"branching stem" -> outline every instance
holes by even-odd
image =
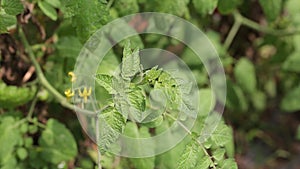
[[[209,154],[202,144],[199,140],[194,138],[194,137],[191,138],[197,142],[197,143],[201,148],[207,157],[208,156],[210,159],[210,161],[212,165],[213,169],[217,169],[217,168],[214,163],[211,156]],[[165,115],[169,117],[171,119],[178,123],[190,136],[192,136],[192,132],[182,123],[173,116],[170,114],[166,112]]]
[[[78,108],[72,104],[69,103],[66,98],[57,91],[48,81],[44,75],[44,74],[40,66],[35,57],[35,55],[20,25],[19,29],[19,33],[20,39],[21,40],[30,59],[32,63],[35,68],[38,79],[40,84],[46,88],[55,98],[63,107],[73,110],[77,110],[84,114],[89,115],[96,115],[96,113],[91,112],[81,109]]]

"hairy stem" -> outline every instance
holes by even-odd
[[[98,169],[102,169],[101,163],[101,159],[100,144],[99,146],[100,142],[100,137],[99,133],[100,135],[99,131],[100,133],[99,126],[99,118],[97,115],[96,120],[96,142],[98,150]]]

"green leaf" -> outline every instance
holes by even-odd
[[[161,74],[162,72],[162,70],[161,69],[157,69],[158,66],[156,66],[151,69],[145,72],[145,80],[147,80],[150,84],[154,84],[154,83],[158,78]]]
[[[4,83],[1,80],[0,82],[0,107],[5,108],[12,108],[18,106],[23,105],[32,100],[36,91],[36,88],[19,87],[13,86],[8,86]]]
[[[0,117],[0,146],[0,164],[2,164],[9,163],[10,161],[11,156],[14,150],[18,143],[22,138],[20,131],[18,130],[18,126],[16,125],[18,121],[16,121],[13,117],[9,116],[5,117]]]
[[[225,152],[226,152],[224,148],[217,148],[213,153],[213,158],[218,161],[222,160],[225,154]]]
[[[97,83],[105,89],[107,89],[105,90],[111,94],[115,94],[117,92],[113,89],[112,84],[112,79],[113,77],[109,75],[101,74],[97,74],[96,76],[95,74],[96,81]]]
[[[187,6],[190,0],[155,0],[153,4],[154,5],[149,5],[149,10],[152,10],[152,12],[154,8],[155,12],[159,12],[170,13],[179,16],[185,15],[184,14],[189,11],[188,10]]]
[[[56,21],[58,16],[57,15],[56,9],[47,2],[45,1],[38,1],[38,5],[39,7],[43,12],[43,13],[51,19],[55,21]]]
[[[41,157],[46,161],[55,164],[57,164],[63,161],[67,161],[73,159],[77,154],[77,147],[76,142],[73,136],[69,130],[62,124],[56,120],[54,119],[49,119],[47,123],[46,129],[43,131],[41,136],[38,141],[41,148]]]
[[[8,27],[9,27],[16,24],[17,21],[15,16],[4,14],[1,13],[0,16],[0,34],[5,33],[7,33],[8,29]]]
[[[232,12],[236,9],[238,5],[240,5],[242,1],[240,0],[219,0],[218,3],[218,9],[221,14],[228,14]]]
[[[138,87],[131,89],[132,91],[128,93],[128,98],[130,102],[130,105],[135,108],[130,112],[131,117],[132,116],[136,118],[135,119],[139,121],[143,118],[141,113],[144,111],[145,111],[146,102],[145,97],[146,96],[144,90]]]
[[[234,159],[230,158],[225,160],[224,159],[224,163],[223,161],[221,166],[223,166],[220,168],[229,169],[238,169],[238,167]]]
[[[256,91],[256,84],[257,86],[256,77],[255,68],[252,62],[245,58],[241,58],[236,65],[234,69],[234,71],[235,79],[240,86],[245,92],[252,93]]]
[[[62,10],[65,18],[71,18],[73,27],[76,29],[77,35],[82,43],[86,42],[87,39],[94,33],[109,21],[110,19],[109,13],[106,4],[101,3],[97,0],[63,0],[62,2],[61,0],[62,6]]]
[[[111,144],[115,142],[118,138],[121,133],[123,133],[124,128],[126,123],[126,120],[121,113],[119,113],[116,109],[112,107],[109,107],[104,110],[101,113],[98,117],[99,119],[99,137],[100,143],[99,141],[98,145],[102,152],[103,151],[107,150]]]
[[[230,128],[226,125],[222,123],[220,123],[212,134],[211,137],[212,141],[218,146],[225,146],[231,139],[231,132]]]
[[[2,3],[3,4],[2,8],[3,8],[6,14],[15,16],[16,15],[21,13],[22,11],[23,13],[23,5],[20,0],[2,0],[1,4]]]
[[[195,168],[196,165],[199,159],[203,158],[203,155],[201,151],[202,151],[200,147],[195,141],[191,141],[186,147],[182,155],[181,156],[180,160],[178,161],[178,165],[177,169],[188,169]]]
[[[197,166],[196,165],[195,169],[205,169],[209,168],[210,164],[211,166],[211,161],[210,157],[206,156],[202,156],[204,157],[201,157],[201,159],[199,159]]]
[[[55,45],[57,49],[60,56],[66,58],[72,58],[76,59],[79,54],[82,47],[82,45],[78,38],[74,36],[67,36],[59,38],[59,39],[56,45]]]
[[[134,138],[146,138],[151,137],[150,133],[148,132],[148,128],[144,127],[142,127],[139,129],[136,124],[130,122],[126,124],[126,127],[124,131],[124,135]],[[149,157],[147,158],[129,158],[129,161],[133,164],[134,168],[143,169],[151,169],[155,168],[155,157]],[[128,145],[130,146],[125,148],[126,150],[124,151],[134,151],[138,154],[142,151],[153,151],[154,147],[155,146],[151,143],[148,143],[148,145],[143,145],[138,143],[137,145]]]
[[[214,97],[213,93],[211,89],[200,89],[199,92],[199,115],[201,116],[205,116],[209,114],[210,112],[214,107],[216,103],[216,101]]]
[[[300,106],[299,102],[300,98],[300,86],[290,90],[283,98],[283,100],[282,100],[280,105],[281,109],[287,112],[293,112],[299,110],[300,110]]]
[[[280,14],[282,6],[282,0],[259,0],[259,2],[262,8],[264,13],[269,21],[273,21],[276,20],[276,19]]]
[[[295,72],[300,73],[300,56],[299,52],[293,52],[295,53],[291,54],[283,64],[283,69],[287,71]]]
[[[114,7],[118,12],[119,16],[125,16],[131,14],[138,13],[139,11],[139,7],[137,1],[138,0],[119,0],[114,3]]]
[[[136,49],[132,52],[130,46],[130,42],[128,41],[125,46],[124,49],[123,53],[122,66],[121,74],[123,78],[130,78],[137,74],[140,70],[140,64],[139,51],[140,50]]]
[[[55,8],[60,8],[61,7],[61,3],[60,0],[45,0],[45,2],[46,2],[50,5]]]
[[[208,0],[210,1],[204,0],[194,0],[192,1],[194,6],[196,10],[199,14],[204,16],[208,14],[212,14],[217,6],[218,4],[218,0]]]
[[[227,93],[226,106],[231,109],[244,112],[248,110],[248,103],[245,96],[240,87],[236,85],[232,82],[229,80],[227,80]]]
[[[20,148],[18,149],[17,150],[17,154],[20,160],[23,160],[27,158],[28,154],[27,150],[24,148]]]
[[[260,111],[263,111],[266,107],[266,98],[267,100],[265,93],[264,93],[260,91],[257,91],[253,93],[252,97],[252,101],[254,108]]]

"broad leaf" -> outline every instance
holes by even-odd
[[[15,86],[8,86],[4,83],[0,81],[0,107],[6,108],[10,108],[18,106],[25,104],[31,100],[32,100],[33,97],[36,91],[36,88],[19,87]]]
[[[218,9],[220,12],[220,13],[224,14],[228,14],[234,11],[237,7],[237,6],[241,4],[242,0],[219,0],[218,5]]]
[[[63,161],[67,161],[72,159],[76,156],[77,152],[77,147],[76,142],[73,136],[69,130],[62,124],[56,120],[54,119],[49,119],[47,123],[47,127],[46,128],[42,133],[41,137],[39,139],[39,144],[41,148],[41,155],[44,160],[51,163],[56,164],[57,164]]]
[[[98,145],[102,151],[104,151],[111,147],[110,146],[110,145],[115,142],[123,131],[126,123],[126,121],[122,114],[118,112],[115,108],[111,107],[109,107],[104,110],[101,113],[98,117],[99,119],[99,141]]]
[[[282,6],[282,0],[259,0],[259,2],[262,8],[264,13],[269,21],[274,21],[280,14]]]
[[[128,41],[124,48],[123,55],[122,63],[122,67],[121,74],[123,78],[130,78],[137,74],[140,70],[140,61],[138,49],[135,49],[132,53],[130,46],[130,42]]]
[[[12,117],[9,116],[7,117],[0,118],[0,146],[0,166],[10,162],[10,158],[12,158],[12,156],[11,156],[14,151],[15,147],[22,138],[22,136],[16,125],[18,121],[14,121],[16,120]]]
[[[113,77],[109,75],[102,74],[99,74],[95,75],[96,82],[105,89],[107,89],[105,90],[111,94],[115,94],[117,92],[113,89],[112,84],[112,79]]]
[[[0,17],[0,33],[7,33],[9,27],[16,24],[17,21],[15,16],[10,15],[6,14],[2,14],[1,12]]]
[[[24,8],[23,7],[23,3],[22,5],[21,0],[1,0],[4,2],[0,2],[3,4],[2,8],[4,9],[5,13],[10,15],[14,15],[14,16],[21,13],[22,12]]]
[[[287,71],[290,71],[300,73],[300,56],[299,52],[294,52],[293,54],[289,56],[285,62],[283,64],[283,69]]]
[[[216,8],[218,4],[218,0],[212,0],[206,1],[208,0],[195,0],[191,1],[193,2],[195,8],[198,13],[204,16],[208,14],[212,14],[215,9]]]
[[[231,139],[231,133],[232,133],[229,127],[222,123],[220,123],[212,134],[211,137],[212,141],[218,146],[225,146]]]
[[[234,71],[235,79],[242,89],[246,92],[251,93],[255,92],[257,83],[256,78],[255,68],[252,62],[245,58],[241,58],[236,65],[234,69]]]
[[[280,106],[282,110],[289,112],[293,112],[299,110],[300,110],[300,106],[299,102],[300,98],[300,87],[295,87],[297,88],[292,89],[286,94],[281,102],[281,105]]]
[[[47,2],[45,1],[38,1],[38,5],[39,7],[43,12],[43,13],[53,20],[56,21],[58,16],[57,15],[56,9]]]
[[[144,127],[142,127],[139,129],[136,124],[132,123],[127,123],[126,127],[124,131],[124,134],[129,137],[136,138],[146,138],[151,137],[150,133],[148,132],[148,128]],[[147,158],[130,158],[129,161],[133,164],[134,168],[143,169],[151,169],[155,168],[155,157],[149,157]],[[134,145],[128,145],[130,146],[125,148],[126,150],[124,151],[133,151],[137,153],[135,154],[140,154],[140,152],[145,151],[153,151],[154,147],[154,145],[150,143],[148,145],[144,145],[138,142],[138,144]]]
[[[186,147],[182,155],[181,156],[180,160],[178,162],[178,169],[186,169],[195,168],[196,165],[199,160],[199,159],[203,158],[203,153],[200,146],[198,145],[196,141],[191,141]]]

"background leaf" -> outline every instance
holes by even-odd
[[[269,21],[274,21],[279,15],[281,11],[282,7],[282,0],[259,0],[259,2],[266,16]]]
[[[67,161],[72,159],[76,156],[77,152],[77,147],[76,142],[73,136],[69,130],[62,124],[56,120],[54,119],[49,119],[47,123],[47,128],[43,131],[41,136],[39,140],[39,145],[41,146],[42,150],[41,155],[44,160],[50,162],[54,164],[56,164],[63,161]]]

